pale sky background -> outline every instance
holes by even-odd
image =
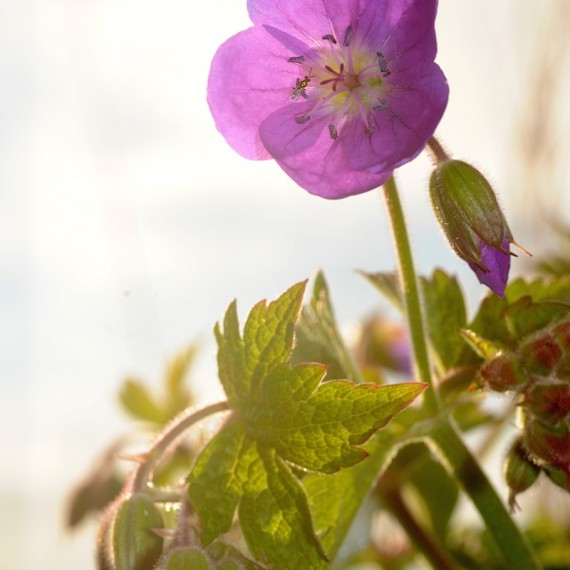
[[[259,298],[273,298],[293,283],[324,269],[343,325],[385,305],[353,269],[391,270],[394,265],[389,228],[379,192],[330,203],[301,191],[273,162],[253,163],[235,155],[216,131],[204,98],[209,62],[219,43],[249,25],[244,0],[2,0],[0,7],[0,559],[0,570],[92,569],[93,525],[70,537],[63,530],[63,506],[69,489],[85,472],[101,448],[130,425],[114,403],[119,382],[126,374],[140,374],[158,386],[166,360],[196,339],[205,345],[194,375],[198,391],[205,400],[217,396],[211,328],[236,296],[243,315]],[[536,56],[551,38],[546,12],[565,0],[441,0],[438,21],[440,63],[451,86],[450,104],[437,134],[454,156],[473,160],[493,181],[518,238],[533,207],[514,186],[517,157],[513,142],[531,84],[541,65]],[[436,264],[460,275],[472,300],[484,293],[469,270],[451,253],[437,225],[427,198],[430,163],[424,155],[398,174],[420,272],[430,272]],[[568,176],[557,190],[562,209],[568,206]],[[568,94],[568,62],[567,58],[554,70],[566,78],[563,89]],[[567,109],[555,128],[567,135],[570,124]],[[528,234],[533,241],[524,245],[537,252],[541,239]],[[524,271],[523,261],[514,260],[513,273]]]

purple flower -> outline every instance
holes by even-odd
[[[213,59],[208,86],[208,101],[218,129],[237,152],[250,159],[274,158],[290,177],[311,193],[334,199],[365,192],[384,183],[396,168],[417,156],[429,140],[441,118],[447,103],[448,88],[444,75],[434,61],[437,50],[434,25],[438,0],[248,0],[248,11],[254,26],[232,37],[221,46]]]
[[[505,239],[501,249],[495,247],[480,240],[478,242],[478,247],[481,261],[477,264],[468,260],[468,265],[475,273],[480,283],[487,286],[498,295],[502,297],[507,283],[510,266],[511,254],[509,253],[510,243],[509,239]]]

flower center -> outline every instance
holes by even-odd
[[[334,141],[338,138],[343,124],[352,117],[362,121],[365,133],[369,135],[374,129],[375,123],[374,114],[384,110],[389,105],[386,97],[388,90],[386,78],[391,75],[389,65],[383,53],[360,43],[357,34],[353,34],[353,26],[348,26],[341,44],[331,33],[323,36],[324,43],[302,55],[289,58],[289,62],[297,64],[301,69],[301,76],[296,78],[295,85],[291,88],[290,101],[296,101],[302,99],[308,100],[314,104],[310,112],[296,118],[298,125],[327,116],[330,121],[329,132]]]

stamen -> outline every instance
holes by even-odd
[[[332,124],[332,123],[328,125],[328,128],[331,139],[336,140],[338,139],[338,132],[334,124]]]
[[[288,62],[297,63],[303,63],[305,60],[304,56],[294,56],[296,57],[291,57],[287,60]]]
[[[377,105],[376,105],[372,108],[374,112],[375,111],[381,111],[385,109],[388,105],[388,101],[385,99],[384,99]]]
[[[329,41],[333,44],[337,44],[337,40],[335,38],[332,34],[328,34],[321,37],[323,38],[321,39]]]
[[[383,53],[381,52],[377,52],[376,54],[378,59],[378,63],[380,70],[385,78],[391,75],[391,71],[389,69],[387,61]]]
[[[309,121],[310,119],[310,115],[306,114],[294,118],[297,124],[303,124]]]
[[[345,47],[349,46],[351,41],[353,32],[353,28],[350,24],[346,30],[344,39],[343,44]]]

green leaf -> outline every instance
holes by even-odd
[[[239,509],[240,524],[248,545],[254,556],[268,563],[275,569],[309,568],[315,570],[326,567],[327,558],[313,529],[306,495],[300,482],[285,466],[273,450],[259,447],[259,459],[252,464],[250,468],[246,494],[241,499]]]
[[[524,296],[529,296],[535,302],[547,300],[570,301],[570,276],[566,276],[555,278],[536,278],[531,281],[527,281],[522,278],[516,279],[510,282],[505,292],[505,296],[509,303],[513,303]]]
[[[217,324],[214,332],[218,343],[218,365],[220,379],[231,405],[237,409],[248,406],[249,396],[254,393],[260,380],[274,368],[289,359],[293,345],[294,327],[299,315],[306,281],[293,286],[276,300],[266,306],[265,301],[258,303],[251,311],[244,328],[243,340],[240,335],[236,303],[232,303],[225,314],[223,333]]]
[[[505,348],[504,346],[498,343],[490,341],[478,335],[472,330],[465,329],[461,331],[461,335],[476,353],[479,356],[483,359],[489,359],[493,358],[502,352]]]
[[[165,376],[165,387],[168,415],[172,417],[187,407],[192,404],[192,398],[190,393],[184,384],[185,380],[194,361],[198,350],[197,345],[193,344],[179,354],[168,364]]]
[[[404,300],[400,285],[399,277],[395,272],[389,273],[385,272],[373,273],[369,273],[362,271],[357,271],[371,284],[389,301],[400,311],[404,313]]]
[[[120,402],[127,412],[136,418],[156,423],[162,423],[164,420],[164,414],[161,408],[154,400],[141,381],[135,378],[127,378],[124,382],[119,395]]]
[[[464,347],[464,343],[460,335],[460,329],[466,328],[467,322],[465,304],[462,291],[455,277],[449,276],[441,270],[434,270],[431,279],[425,277],[421,279],[427,328],[431,345],[439,360],[443,369],[448,370],[456,364]]]
[[[554,321],[566,317],[570,310],[570,305],[562,302],[540,302],[536,303],[528,296],[523,296],[505,309],[505,319],[507,327],[515,339],[519,340],[523,337],[545,327]]]
[[[250,432],[259,441],[277,450],[281,457],[307,469],[328,473],[332,473],[343,467],[349,467],[362,460],[367,455],[358,445],[363,443],[376,431],[388,423],[392,417],[414,400],[424,390],[424,385],[417,383],[405,383],[381,386],[374,384],[355,385],[347,381],[332,381],[320,384],[326,371],[318,365],[300,365],[292,369],[285,366],[280,367],[264,380],[260,392],[259,407],[248,422]]]
[[[150,498],[139,493],[124,500],[114,518],[111,531],[112,537],[114,568],[118,570],[153,570],[162,552],[163,539],[153,532],[153,529],[163,528],[163,520],[161,515]]]
[[[198,513],[202,524],[203,542],[208,544],[231,527],[235,510],[244,491],[244,484],[248,480],[250,466],[258,458],[253,441],[246,436],[244,426],[239,422],[235,422],[218,433],[209,443],[199,457],[190,475],[189,497],[191,503]]]
[[[296,341],[291,361],[293,365],[304,362],[319,362],[327,365],[329,378],[349,378],[356,382],[362,381],[360,372],[356,367],[339,331],[330,298],[328,287],[323,274],[319,271],[315,278],[312,296],[309,304],[304,306],[296,330]]]
[[[313,516],[314,525],[323,546],[331,559],[334,559],[342,544],[360,507],[368,495],[373,484],[377,479],[382,470],[388,463],[393,454],[393,436],[385,430],[376,434],[366,445],[366,450],[368,458],[355,466],[338,472],[332,475],[317,473],[310,474],[303,479],[303,483],[309,498],[310,509]]]

